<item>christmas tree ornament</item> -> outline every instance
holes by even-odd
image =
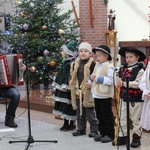
[[[22,0],[19,0],[17,1],[19,6],[20,5],[22,4]]]
[[[53,60],[50,61],[50,66],[54,67],[56,64],[57,63]]]
[[[29,25],[25,23],[23,26],[23,29],[26,30],[29,28]]]
[[[65,33],[63,29],[59,29],[58,31],[59,35],[64,35]]]
[[[18,37],[18,34],[14,34],[15,37]]]
[[[2,19],[0,17],[0,23],[2,23]]]
[[[21,17],[24,17],[24,13],[22,11],[20,14]]]
[[[46,48],[43,52],[44,55],[48,55],[49,53],[49,52]]]
[[[34,34],[34,38],[37,38],[38,36],[38,34]]]
[[[42,58],[44,57],[40,56],[36,58],[38,59],[37,60],[40,62],[44,59]]]
[[[47,28],[46,24],[45,26],[44,24],[42,27],[43,30],[46,30]]]
[[[30,69],[30,72],[34,73],[36,71],[36,67],[32,66]]]

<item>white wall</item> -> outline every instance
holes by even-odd
[[[117,36],[119,41],[127,41],[142,40],[143,38],[147,38],[148,40],[150,33],[150,24],[148,21],[148,15],[150,11],[149,11],[150,9],[148,8],[150,0],[109,0],[108,5],[108,12],[110,8],[116,11],[116,21],[115,19],[116,30],[118,31],[118,35]]]

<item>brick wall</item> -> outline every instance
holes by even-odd
[[[96,47],[100,45],[101,44],[106,44],[106,40],[105,33],[107,29],[107,18],[108,20],[107,13],[107,5],[104,4],[104,0],[91,0],[92,2],[93,23],[93,27],[91,26],[90,9],[90,0],[79,0],[79,4],[80,28],[80,32],[83,36],[82,35],[81,41],[86,41],[90,43],[93,47]]]

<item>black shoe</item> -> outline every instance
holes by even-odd
[[[133,136],[133,138],[130,146],[133,148],[138,148],[141,144],[140,137],[141,139],[141,137],[134,133]]]
[[[97,143],[97,141],[101,141],[102,135],[98,135],[94,137],[94,139]]]
[[[15,128],[19,126],[14,122],[14,118],[10,117],[5,117],[5,126],[6,126],[10,127]]]
[[[72,130],[76,129],[76,125],[69,125],[69,129]]]
[[[94,137],[98,135],[98,132],[94,131],[96,132],[91,132],[89,133],[89,137]]]
[[[117,140],[116,145],[114,140],[112,143],[113,146],[117,146],[126,145],[127,141],[127,136],[123,136],[125,137],[118,137]]]
[[[78,130],[72,133],[73,136],[78,136],[85,135],[87,133],[84,131],[80,131]]]
[[[140,139],[133,139],[131,143],[131,147],[134,148],[138,148],[141,144],[141,143]]]
[[[110,137],[106,135],[105,136],[101,138],[101,142],[104,143],[108,143],[113,141],[114,140]]]
[[[69,125],[63,125],[60,129],[60,131],[69,131]]]

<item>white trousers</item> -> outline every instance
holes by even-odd
[[[129,101],[129,117],[132,122],[133,127],[132,132],[132,136],[135,133],[140,136],[141,136],[140,122],[140,118],[143,105],[143,103],[141,102],[135,102],[135,106],[134,107],[130,105],[132,104]],[[121,107],[120,116],[120,122],[121,126],[119,128],[119,137],[126,136],[127,136],[127,109],[126,102],[122,101],[122,106],[119,107]],[[122,131],[121,129],[122,126]]]

